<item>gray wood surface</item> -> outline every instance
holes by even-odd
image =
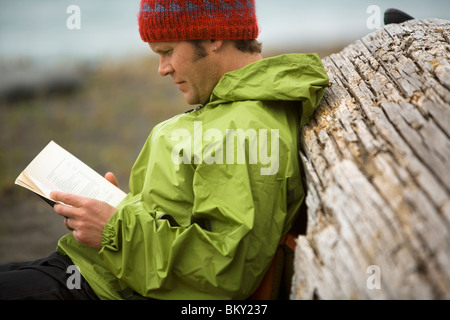
[[[450,62],[450,21],[433,20],[414,20],[401,24],[393,24],[368,35],[348,46],[341,52],[326,57],[323,62],[330,77],[330,85],[319,108],[310,124],[302,129],[303,150],[300,155],[305,168],[308,192],[306,200],[308,217],[307,233],[297,239],[291,299],[450,299]]]

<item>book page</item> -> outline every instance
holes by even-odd
[[[106,202],[115,207],[122,201],[126,194],[77,158],[55,143],[52,140],[25,169],[23,175],[31,181],[48,198],[51,191],[61,191],[99,200]]]

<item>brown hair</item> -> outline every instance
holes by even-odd
[[[239,50],[240,51],[247,53],[261,53],[262,51],[262,43],[254,39],[249,39],[251,40],[231,40],[234,42],[235,48]],[[189,41],[195,49],[195,53],[194,60],[199,60],[207,56],[206,50],[205,49],[201,43],[202,40],[189,40]]]
[[[237,49],[243,52],[252,53],[261,53],[262,51],[262,43],[254,39],[250,39],[252,40],[234,40],[235,46]]]

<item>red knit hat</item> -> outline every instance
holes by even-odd
[[[227,40],[239,40],[256,39],[258,35],[259,31],[255,10],[255,0],[141,0],[140,10],[138,18],[140,35],[143,41],[150,42],[210,39]]]

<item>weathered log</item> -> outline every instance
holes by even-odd
[[[326,57],[323,62],[330,77],[330,85],[312,122],[303,128],[301,157],[306,173],[307,194],[306,201],[308,218],[307,233],[297,238],[291,299],[450,299],[450,62],[450,21],[431,19],[389,25],[353,43],[340,52]]]

